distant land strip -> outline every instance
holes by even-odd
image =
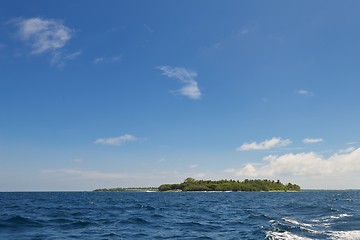
[[[136,192],[153,191],[158,191],[158,187],[129,187],[127,188],[108,188],[96,189],[93,191],[98,192],[114,192],[131,191]]]
[[[241,192],[260,192],[279,191],[286,192],[290,191],[293,192],[297,192],[301,191],[301,187],[299,185],[290,183],[286,184],[281,183],[280,180],[275,181],[273,180],[263,180],[257,179],[253,180],[245,179],[244,181],[234,180],[220,180],[216,181],[210,180],[198,180],[191,178],[186,178],[183,183],[177,184],[163,184],[158,187],[145,187],[123,188],[111,188],[97,189],[93,191],[100,192],[108,192],[131,191],[149,191],[172,192],[178,192],[201,191],[211,191],[222,192],[226,191]]]

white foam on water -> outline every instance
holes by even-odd
[[[360,230],[354,230],[350,231],[336,231],[322,232],[322,233],[327,235],[330,237],[326,239],[333,240],[360,240]],[[269,231],[266,235],[266,239],[273,240],[310,240],[313,238],[302,237],[286,231],[285,232],[281,232]]]
[[[360,240],[360,230],[340,231],[330,231],[332,230],[327,231],[315,230],[317,226],[329,227],[334,224],[331,220],[344,218],[353,216],[352,215],[345,213],[342,214],[340,214],[322,217],[317,219],[309,220],[315,224],[303,223],[291,218],[286,217],[282,218],[283,221],[299,227],[299,228],[315,235],[319,234],[323,236],[329,236],[325,239],[334,240]],[[316,238],[311,238],[299,236],[290,232],[286,231],[279,231],[281,232],[273,231],[269,231],[266,235],[266,239],[273,240],[301,240],[318,239]],[[277,222],[274,220],[270,220],[271,223]]]
[[[268,233],[267,231],[266,239],[275,240],[311,240],[310,238],[302,237],[291,233],[286,231],[284,232],[279,232],[269,231]]]
[[[307,227],[313,227],[311,226],[313,225],[299,222],[298,221],[294,219],[288,218],[284,217],[286,218],[282,218],[284,221],[292,224],[295,225]]]
[[[330,232],[329,235],[331,238],[329,239],[336,240],[360,240],[360,230],[354,230],[352,231],[338,231]]]
[[[339,214],[335,215],[327,216],[317,219],[309,220],[312,222],[321,223],[321,222],[323,223],[328,222],[334,219],[338,219],[348,217],[349,217],[353,216],[346,213],[342,213],[344,214]]]
[[[293,224],[291,225],[295,225],[299,226],[299,228],[305,231],[318,234],[318,233],[322,233],[316,230],[312,229],[313,226],[310,224],[300,222],[294,219],[288,218],[286,218],[286,217],[281,219],[285,221],[286,222]]]
[[[333,216],[329,216],[329,218],[333,219],[337,219],[347,217],[349,217],[353,215],[349,215],[345,213],[343,214],[341,214]]]

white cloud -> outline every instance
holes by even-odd
[[[95,58],[93,61],[94,64],[98,64],[104,62],[105,59],[102,57],[98,57],[100,58]]]
[[[302,140],[304,143],[310,143],[308,144],[315,143],[323,142],[325,141],[321,138],[306,138]]]
[[[349,153],[355,150],[357,148],[353,147],[349,147],[349,148],[339,150],[338,153],[340,154]]]
[[[198,87],[198,83],[196,82],[188,82],[190,83],[186,83],[186,85],[177,91],[180,93],[180,94],[188,97],[192,99],[199,99],[201,97],[201,93]]]
[[[62,21],[55,19],[50,19],[40,18],[17,19],[13,21],[18,28],[17,34],[20,39],[30,45],[31,49],[31,54],[38,55],[48,53],[51,55],[51,63],[56,65],[59,67],[63,67],[65,63],[65,60],[70,60],[74,59],[82,53],[80,52],[76,52],[68,54],[64,54],[62,50],[64,47],[71,39],[73,37],[74,31],[68,27],[64,25]]]
[[[125,143],[125,142],[136,141],[137,139],[137,138],[129,134],[125,134],[125,135],[117,137],[109,138],[101,138],[97,139],[94,143],[96,144],[113,145],[121,145]]]
[[[185,96],[190,98],[191,99],[200,99],[201,95],[201,92],[198,86],[198,84],[196,80],[197,74],[196,72],[185,68],[180,67],[160,66],[157,68],[160,69],[163,73],[161,74],[166,75],[166,76],[171,78],[175,78],[181,81],[184,85],[184,86],[176,91],[178,93]]]
[[[26,19],[20,19],[15,22],[19,28],[18,33],[21,39],[29,42],[32,48],[32,54],[40,54],[45,52],[50,51],[56,50],[64,47],[67,42],[71,39],[73,34],[73,30],[65,26],[61,21],[53,19],[31,18]]]
[[[313,96],[313,93],[307,90],[303,89],[300,89],[296,92],[300,95],[307,96]]]
[[[238,171],[234,173],[238,176],[255,177],[259,176],[260,174],[253,165],[254,164],[247,164],[239,171]]]
[[[107,57],[100,57],[96,58],[93,60],[93,64],[110,63],[118,62],[119,61],[122,59],[122,55],[115,55],[117,56]]]
[[[320,178],[324,176],[336,176],[342,174],[347,174],[353,172],[360,172],[360,148],[355,149],[350,149],[342,154],[337,153],[327,158],[313,152],[295,154],[291,153],[282,155],[270,155],[264,158],[265,162],[257,165],[249,163],[242,168],[237,170],[232,170],[231,173],[233,173],[237,176],[246,177],[271,177],[292,176],[313,177]]]
[[[255,142],[249,143],[245,143],[236,149],[237,151],[241,151],[260,150],[266,150],[271,149],[277,147],[281,147],[286,146],[292,143],[293,142],[289,139],[283,139],[274,137],[271,139],[269,139],[259,143]]]
[[[64,59],[69,60],[73,60],[80,56],[82,53],[82,51],[78,51],[64,55]]]

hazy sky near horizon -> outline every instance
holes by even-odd
[[[164,183],[179,182],[188,177],[203,179],[226,179],[264,178],[296,183],[305,188],[360,188],[360,46],[360,1],[243,1],[231,0],[165,1],[116,0],[102,1],[2,1],[0,11],[0,191],[57,190],[89,190],[101,187],[154,186]]]

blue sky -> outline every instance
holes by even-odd
[[[188,177],[203,179],[226,179],[265,178],[298,183],[304,188],[359,188],[360,174],[360,113],[358,109],[360,82],[359,62],[360,22],[358,1],[167,1],[130,1],[14,1],[3,3],[0,12],[0,191],[55,190],[89,190],[101,187],[154,186],[164,183],[179,182]]]

